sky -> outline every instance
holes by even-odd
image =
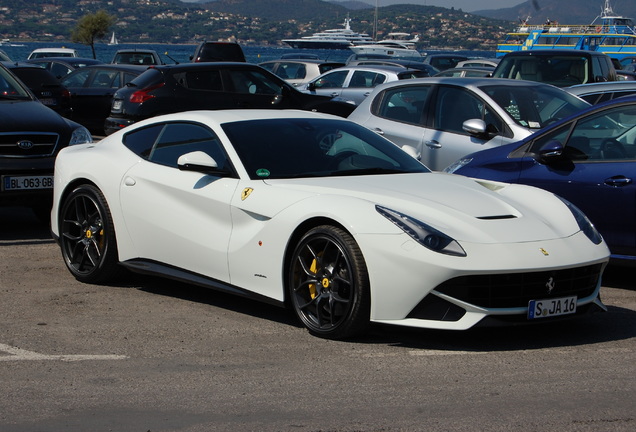
[[[380,7],[395,4],[414,4],[430,6],[436,6],[449,8],[453,7],[457,9],[461,9],[466,12],[470,12],[476,10],[494,9],[507,8],[518,5],[525,2],[527,0],[443,0],[377,0]],[[376,0],[359,0],[374,5]],[[198,0],[181,0],[187,2],[197,1]]]

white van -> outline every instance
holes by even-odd
[[[44,58],[49,57],[79,57],[78,53],[75,49],[65,48],[39,48],[34,50],[29,54],[28,59]]]

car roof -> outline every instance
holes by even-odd
[[[81,57],[59,57],[52,56],[48,57],[43,57],[25,60],[26,62],[30,63],[34,63],[49,62],[54,61],[64,63],[73,63],[84,62],[88,63],[97,64],[104,63],[99,60],[91,58]]]
[[[628,89],[629,90],[636,89],[636,81],[612,81],[610,82],[599,82],[584,84],[575,85],[573,86],[564,88],[564,90],[576,95],[582,95],[593,92],[612,91]]]
[[[86,66],[80,69],[103,69],[120,70],[127,71],[125,70],[136,71],[144,71],[150,67],[147,65],[141,65],[119,64],[114,64],[104,63],[102,64],[95,64]]]
[[[20,61],[2,61],[2,64],[6,66],[9,69],[23,68],[26,69],[36,69],[45,70],[43,67],[36,64]]]
[[[301,59],[293,58],[288,59],[278,59],[261,62],[258,63],[258,65],[265,64],[272,64],[284,62],[285,63],[309,64],[315,64],[319,65],[328,64],[339,64],[344,65],[344,62],[336,61],[332,61],[313,59]]]
[[[394,86],[408,86],[426,84],[445,84],[466,87],[477,87],[483,85],[496,85],[518,87],[556,87],[546,84],[538,82],[521,80],[515,80],[503,78],[477,77],[427,77],[423,78],[416,78],[405,80],[388,82],[378,85],[376,89]]]
[[[205,123],[211,123],[219,124],[251,120],[283,119],[286,118],[321,118],[345,121],[351,121],[339,116],[312,111],[291,109],[287,110],[269,109],[229,109],[225,110],[200,110],[179,112],[151,118],[136,122],[135,126],[142,126],[155,123],[159,120],[165,121],[178,120],[197,121]]]

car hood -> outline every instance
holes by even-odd
[[[273,190],[252,201],[248,206],[272,212],[262,216],[271,217],[287,208],[305,205],[309,202],[319,203],[320,211],[332,215],[359,232],[396,232],[388,229],[391,225],[375,210],[376,204],[406,214],[434,227],[459,240],[481,243],[501,243],[534,241],[568,237],[580,230],[569,209],[553,194],[529,186],[471,179],[466,177],[441,173],[423,173],[417,174],[361,176],[312,179],[274,180],[267,181]]]
[[[0,109],[4,131],[9,131],[8,128],[12,131],[51,132],[62,133],[71,129],[69,123],[62,117],[54,111],[38,102],[32,101],[12,101],[10,102],[0,102]]]

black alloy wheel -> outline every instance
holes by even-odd
[[[65,200],[60,213],[60,244],[65,263],[68,268],[75,278],[86,283],[102,283],[117,276],[121,268],[118,264],[117,249],[114,228],[108,205],[101,191],[94,186],[86,184],[79,186],[71,192]]]
[[[369,324],[370,314],[370,294],[368,274],[363,256],[357,244],[351,235],[342,229],[333,226],[325,225],[314,228],[305,234],[293,252],[288,286],[291,303],[295,312],[301,321],[313,335],[331,339],[342,339],[354,336],[363,332]]]

